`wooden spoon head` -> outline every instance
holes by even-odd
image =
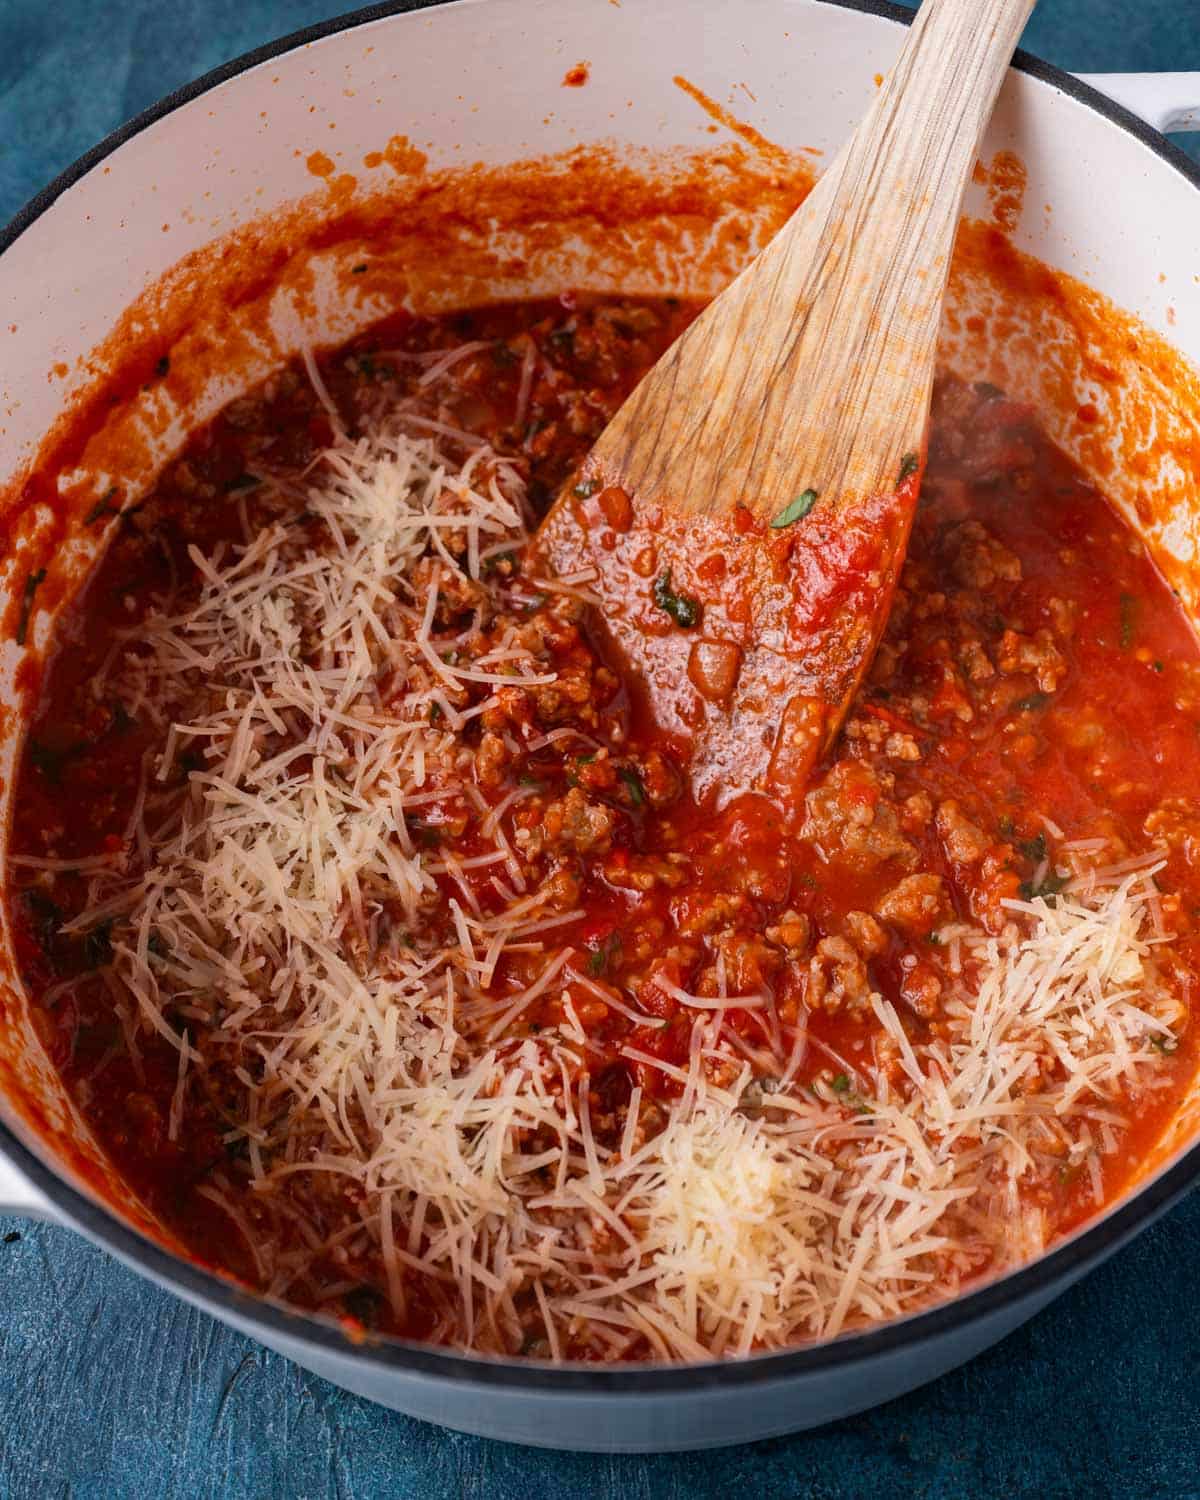
[[[917,474],[911,471],[895,491],[837,507],[801,499],[792,518],[774,527],[741,505],[723,513],[693,514],[630,495],[620,484],[606,484],[594,455],[581,481],[565,490],[539,531],[538,548],[546,565],[561,578],[580,577],[597,597],[597,618],[637,704],[672,741],[675,753],[690,770],[696,796],[755,788],[799,808],[814,763],[827,747],[875,651],[887,614],[916,504]]]

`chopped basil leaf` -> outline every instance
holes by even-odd
[[[587,965],[589,975],[594,978],[600,977],[619,963],[622,951],[621,939],[618,933],[612,932],[590,956]]]
[[[1012,707],[1014,712],[1038,711],[1048,705],[1051,700],[1051,695],[1040,690],[1035,691],[1015,701]]]
[[[844,1073],[838,1073],[831,1081],[831,1088],[838,1093],[845,1093],[849,1091],[850,1085],[849,1077]]]
[[[909,477],[916,472],[919,466],[919,456],[915,453],[911,452],[904,455],[901,461],[898,477],[898,483],[902,483]]]
[[[65,919],[62,911],[55,902],[38,890],[30,889],[23,893],[30,915],[34,934],[46,958],[54,964],[60,929]]]
[[[36,739],[31,738],[29,742],[28,753],[31,762],[49,782],[56,785],[61,783],[62,776],[66,762],[86,748],[84,743],[80,742],[63,749],[57,750],[43,744]]]
[[[572,492],[577,498],[584,499],[590,498],[601,488],[600,481],[594,478],[587,478],[574,485]]]
[[[111,503],[118,492],[116,486],[110,488],[103,497],[84,518],[83,525],[89,527],[105,515],[119,515],[119,507],[114,507]]]
[[[816,490],[809,488],[797,497],[781,512],[770,523],[772,529],[782,529],[788,527],[809,514],[816,502],[819,494]]]
[[[1035,886],[1032,881],[1023,882],[1020,887],[1021,899],[1028,901],[1041,898],[1046,900],[1047,905],[1054,906],[1056,894],[1066,885],[1069,877],[1061,877],[1051,871],[1047,873],[1039,885]]]
[[[629,791],[633,804],[638,807],[643,806],[646,800],[644,787],[641,779],[637,772],[629,768],[619,768],[618,775]]]
[[[1119,600],[1119,642],[1122,650],[1128,650],[1132,645],[1135,634],[1137,610],[1137,599],[1133,594],[1121,593]]]
[[[1037,864],[1047,857],[1047,846],[1044,832],[1039,832],[1034,839],[1022,842],[1018,846],[1022,854],[1033,863]]]
[[[682,628],[692,628],[699,621],[700,609],[698,601],[691,596],[675,593],[672,588],[672,572],[669,568],[656,581],[653,588],[653,598],[656,605],[663,610]]]
[[[25,644],[33,601],[36,591],[46,577],[46,570],[42,568],[28,574],[25,581],[19,618],[15,639],[17,644],[21,646]]]
[[[98,969],[110,963],[112,958],[111,935],[113,920],[101,921],[83,937],[83,957],[89,969]]]

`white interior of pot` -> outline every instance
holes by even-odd
[[[130,303],[188,253],[314,191],[308,157],[319,150],[371,192],[387,186],[389,167],[363,168],[363,158],[400,134],[428,153],[430,170],[478,161],[498,163],[604,140],[658,152],[709,148],[726,134],[671,79],[680,74],[775,143],[829,155],[852,126],[901,45],[896,23],[810,0],[715,0],[699,8],[693,0],[562,0],[549,10],[536,0],[466,0],[459,4],[364,25],[267,61],[212,89],[142,130],[68,189],[0,258],[0,325],[9,330],[0,382],[1,483],[20,470],[71,396],[92,378],[87,357]],[[1200,224],[1200,194],[1144,144],[1048,84],[1013,74],[980,155],[1014,151],[1028,168],[1028,190],[1014,240],[1020,248],[1085,281],[1200,363],[1200,289],[1190,258]],[[1200,494],[1193,472],[1136,464],[1120,453],[1105,487],[1138,525],[1193,605],[1200,540]],[[1094,457],[1076,425],[1046,404],[1041,361],[1052,341],[1077,336],[1070,324],[1000,338],[991,323],[972,332],[964,302],[989,293],[967,281],[944,352],[965,373],[994,379],[1039,405],[1055,438],[1087,467]],[[0,978],[9,1024],[0,1040],[22,1099],[5,1117],[46,1155],[69,1139],[106,1172],[32,1034],[17,976],[9,967]],[[581,241],[548,264],[494,277],[493,295],[539,294],[573,284],[610,288],[594,244]],[[340,341],[383,308],[325,297],[304,318],[282,309],[281,348]],[[716,290],[721,270],[668,258],[640,278],[639,290],[694,293]],[[1200,423],[1193,394],[1156,389],[1149,371],[1141,382],[1167,423]],[[173,424],[173,440],[237,392],[228,381],[215,383]],[[1076,400],[1095,404],[1116,432],[1123,394],[1081,377]],[[22,726],[10,722],[0,739],[4,828]],[[17,589],[24,576],[18,551],[0,571],[0,588]],[[566,69],[585,60],[591,69],[586,87],[563,88]],[[987,215],[987,195],[974,186],[966,212]],[[20,653],[9,643],[0,665],[9,684]],[[1137,523],[1136,499],[1151,493],[1151,523]],[[31,645],[44,646],[52,621],[35,619]],[[241,386],[266,373],[267,357],[238,376]],[[1194,1132],[1191,1110],[1175,1132],[1175,1144]]]

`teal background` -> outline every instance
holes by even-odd
[[[550,1454],[464,1437],[390,1413],[338,1390],[161,1293],[68,1231],[0,1218],[0,1497],[75,1500],[162,1500],[272,1496],[301,1500],[433,1500],[459,1496],[490,1500],[565,1500],[586,1496],[673,1500],[733,1495],[739,1500],[1012,1497],[1200,1497],[1200,1298],[1196,1297],[1200,1196],[1193,1196],[1129,1248],[995,1350],[908,1398],[816,1433],[708,1454],[631,1459]],[[338,13],[318,0],[0,0],[0,223],[89,146],[167,92],[247,49]],[[1074,71],[1200,68],[1200,0],[1043,0],[1025,36],[1029,50]],[[1200,159],[1200,136],[1181,141]]]

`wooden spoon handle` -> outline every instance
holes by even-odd
[[[1009,59],[1034,0],[924,0],[896,64],[855,133],[793,218],[751,266],[708,308],[641,384],[594,449],[598,466],[648,503],[654,501],[695,514],[721,514],[737,500],[769,522],[798,495],[813,487],[826,505],[840,507],[894,486],[903,456],[921,448],[927,419],[937,326],[964,186]]]

